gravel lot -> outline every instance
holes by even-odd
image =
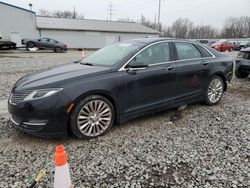
[[[71,175],[74,187],[208,187],[250,187],[250,81],[250,77],[242,80],[234,78],[219,104],[215,106],[209,107],[202,104],[194,104],[181,111],[171,110],[151,116],[140,118],[114,127],[108,135],[92,140],[77,140],[72,138],[57,140],[49,140],[32,137],[14,129],[8,123],[8,115],[6,105],[9,92],[12,86],[20,77],[33,72],[60,64],[71,62],[80,58],[80,52],[72,51],[66,53],[59,54],[43,52],[39,53],[9,52],[0,52],[0,65],[1,69],[0,76],[0,187],[26,187],[30,181],[30,177],[34,177],[45,164],[52,161],[54,147],[58,144],[65,144],[69,156]],[[46,177],[39,183],[39,187],[52,187],[53,177],[53,166],[48,169]],[[230,53],[233,58],[237,53]]]

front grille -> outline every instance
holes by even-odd
[[[16,104],[21,102],[33,91],[24,91],[20,92],[15,92],[11,94],[10,101],[12,104]]]

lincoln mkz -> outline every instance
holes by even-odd
[[[197,102],[203,102],[208,105],[214,105],[219,102],[223,94],[227,88],[227,82],[232,79],[233,71],[233,61],[227,56],[207,46],[193,42],[176,39],[152,38],[144,38],[118,43],[105,47],[93,53],[81,61],[55,67],[38,73],[25,76],[17,81],[12,90],[8,103],[11,124],[17,128],[27,133],[38,136],[47,137],[59,137],[66,136],[70,132],[78,138],[92,138],[100,136],[108,132],[111,128],[113,124],[119,124],[137,117],[162,111],[184,105]]]

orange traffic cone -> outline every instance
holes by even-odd
[[[69,170],[67,159],[67,155],[65,149],[63,145],[60,145],[56,147],[55,154],[54,153],[55,167],[54,184],[54,188],[72,188],[72,187]]]

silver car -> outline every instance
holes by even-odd
[[[32,48],[36,47],[40,49],[49,49],[53,50],[53,51],[58,53],[60,52],[67,51],[67,45],[50,38],[41,38],[37,39],[22,39],[22,44],[26,46],[28,48]]]

